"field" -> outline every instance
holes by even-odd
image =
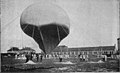
[[[110,60],[106,62],[101,62],[101,63],[90,61],[89,62],[79,61],[79,59],[75,58],[67,59],[62,60],[67,63],[61,64],[63,63],[57,62],[60,60],[56,59],[44,59],[42,62],[38,62],[34,59],[33,61],[37,64],[25,64],[24,65],[25,61],[26,60],[14,59],[14,57],[2,57],[1,62],[1,71],[4,72],[118,72],[120,71],[119,68],[120,70],[119,60]]]

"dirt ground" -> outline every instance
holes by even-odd
[[[4,72],[120,72],[119,68],[120,70],[119,60],[108,60],[110,61],[100,63],[96,62],[89,61],[89,62],[82,61],[78,61],[80,60],[75,58],[67,59],[62,60],[65,62],[69,61],[70,62],[74,64],[65,64],[59,63],[59,59],[43,59],[43,61],[42,62],[38,61],[38,63],[36,60],[32,60],[37,64],[24,64],[25,62],[25,60],[15,59],[11,57],[7,58],[9,57],[5,57],[1,59],[1,71]],[[54,63],[57,62],[58,62],[58,64]]]

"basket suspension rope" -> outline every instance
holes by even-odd
[[[62,25],[62,28],[67,35],[68,33],[63,27]]]
[[[34,34],[35,26],[33,26],[32,38],[34,38]]]
[[[60,37],[59,30],[58,26],[57,27],[58,37],[59,43],[60,41]]]
[[[41,31],[39,27],[38,26],[39,33],[42,39],[43,45],[45,47],[44,39]]]
[[[58,37],[60,43],[60,35],[58,25],[57,27]],[[62,54],[62,49],[60,47],[61,52]]]
[[[23,29],[23,32],[28,26],[27,24]]]

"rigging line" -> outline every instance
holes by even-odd
[[[5,24],[4,23],[3,29],[4,29],[13,22],[21,15],[18,15],[18,16],[14,18],[14,19],[9,22]]]
[[[60,38],[59,29],[57,25],[57,27],[58,37],[60,43]],[[62,49],[59,50],[62,52]]]
[[[44,40],[43,36],[40,29],[39,28],[41,38],[43,39],[41,40]]]
[[[23,32],[27,27],[28,25],[27,25],[23,28]]]
[[[21,32],[21,44],[22,46],[20,47],[23,47],[23,38],[22,29]]]
[[[62,25],[62,27],[66,34],[67,33],[68,34],[67,32],[63,27]]]
[[[40,28],[38,26],[38,30],[40,31],[39,33],[42,39],[43,45],[45,47],[44,39],[42,34]]]
[[[60,38],[59,29],[57,25],[57,27],[58,37],[60,43]]]
[[[35,26],[33,26],[32,38],[34,37],[34,34]]]

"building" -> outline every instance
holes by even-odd
[[[14,47],[10,48],[8,51],[7,49],[7,53],[8,53],[21,54],[32,53],[36,53],[36,51],[29,47],[25,47],[22,49],[17,48],[19,47]]]
[[[51,54],[47,54],[46,57],[47,58],[58,58],[61,54],[64,58],[68,57],[66,58],[72,58],[72,57],[76,58],[80,55],[86,55],[90,57],[94,55],[94,56],[99,57],[102,55],[109,54],[113,54],[115,49],[115,46],[106,46],[92,47],[86,47],[72,48],[68,48],[67,46],[63,45],[64,46],[59,46],[54,50],[53,51]]]
[[[37,52],[33,49],[29,47],[24,47],[24,48],[19,50],[19,53],[24,54],[31,53],[35,53]]]
[[[17,47],[11,47],[8,51],[7,49],[7,53],[19,53],[19,48]]]

